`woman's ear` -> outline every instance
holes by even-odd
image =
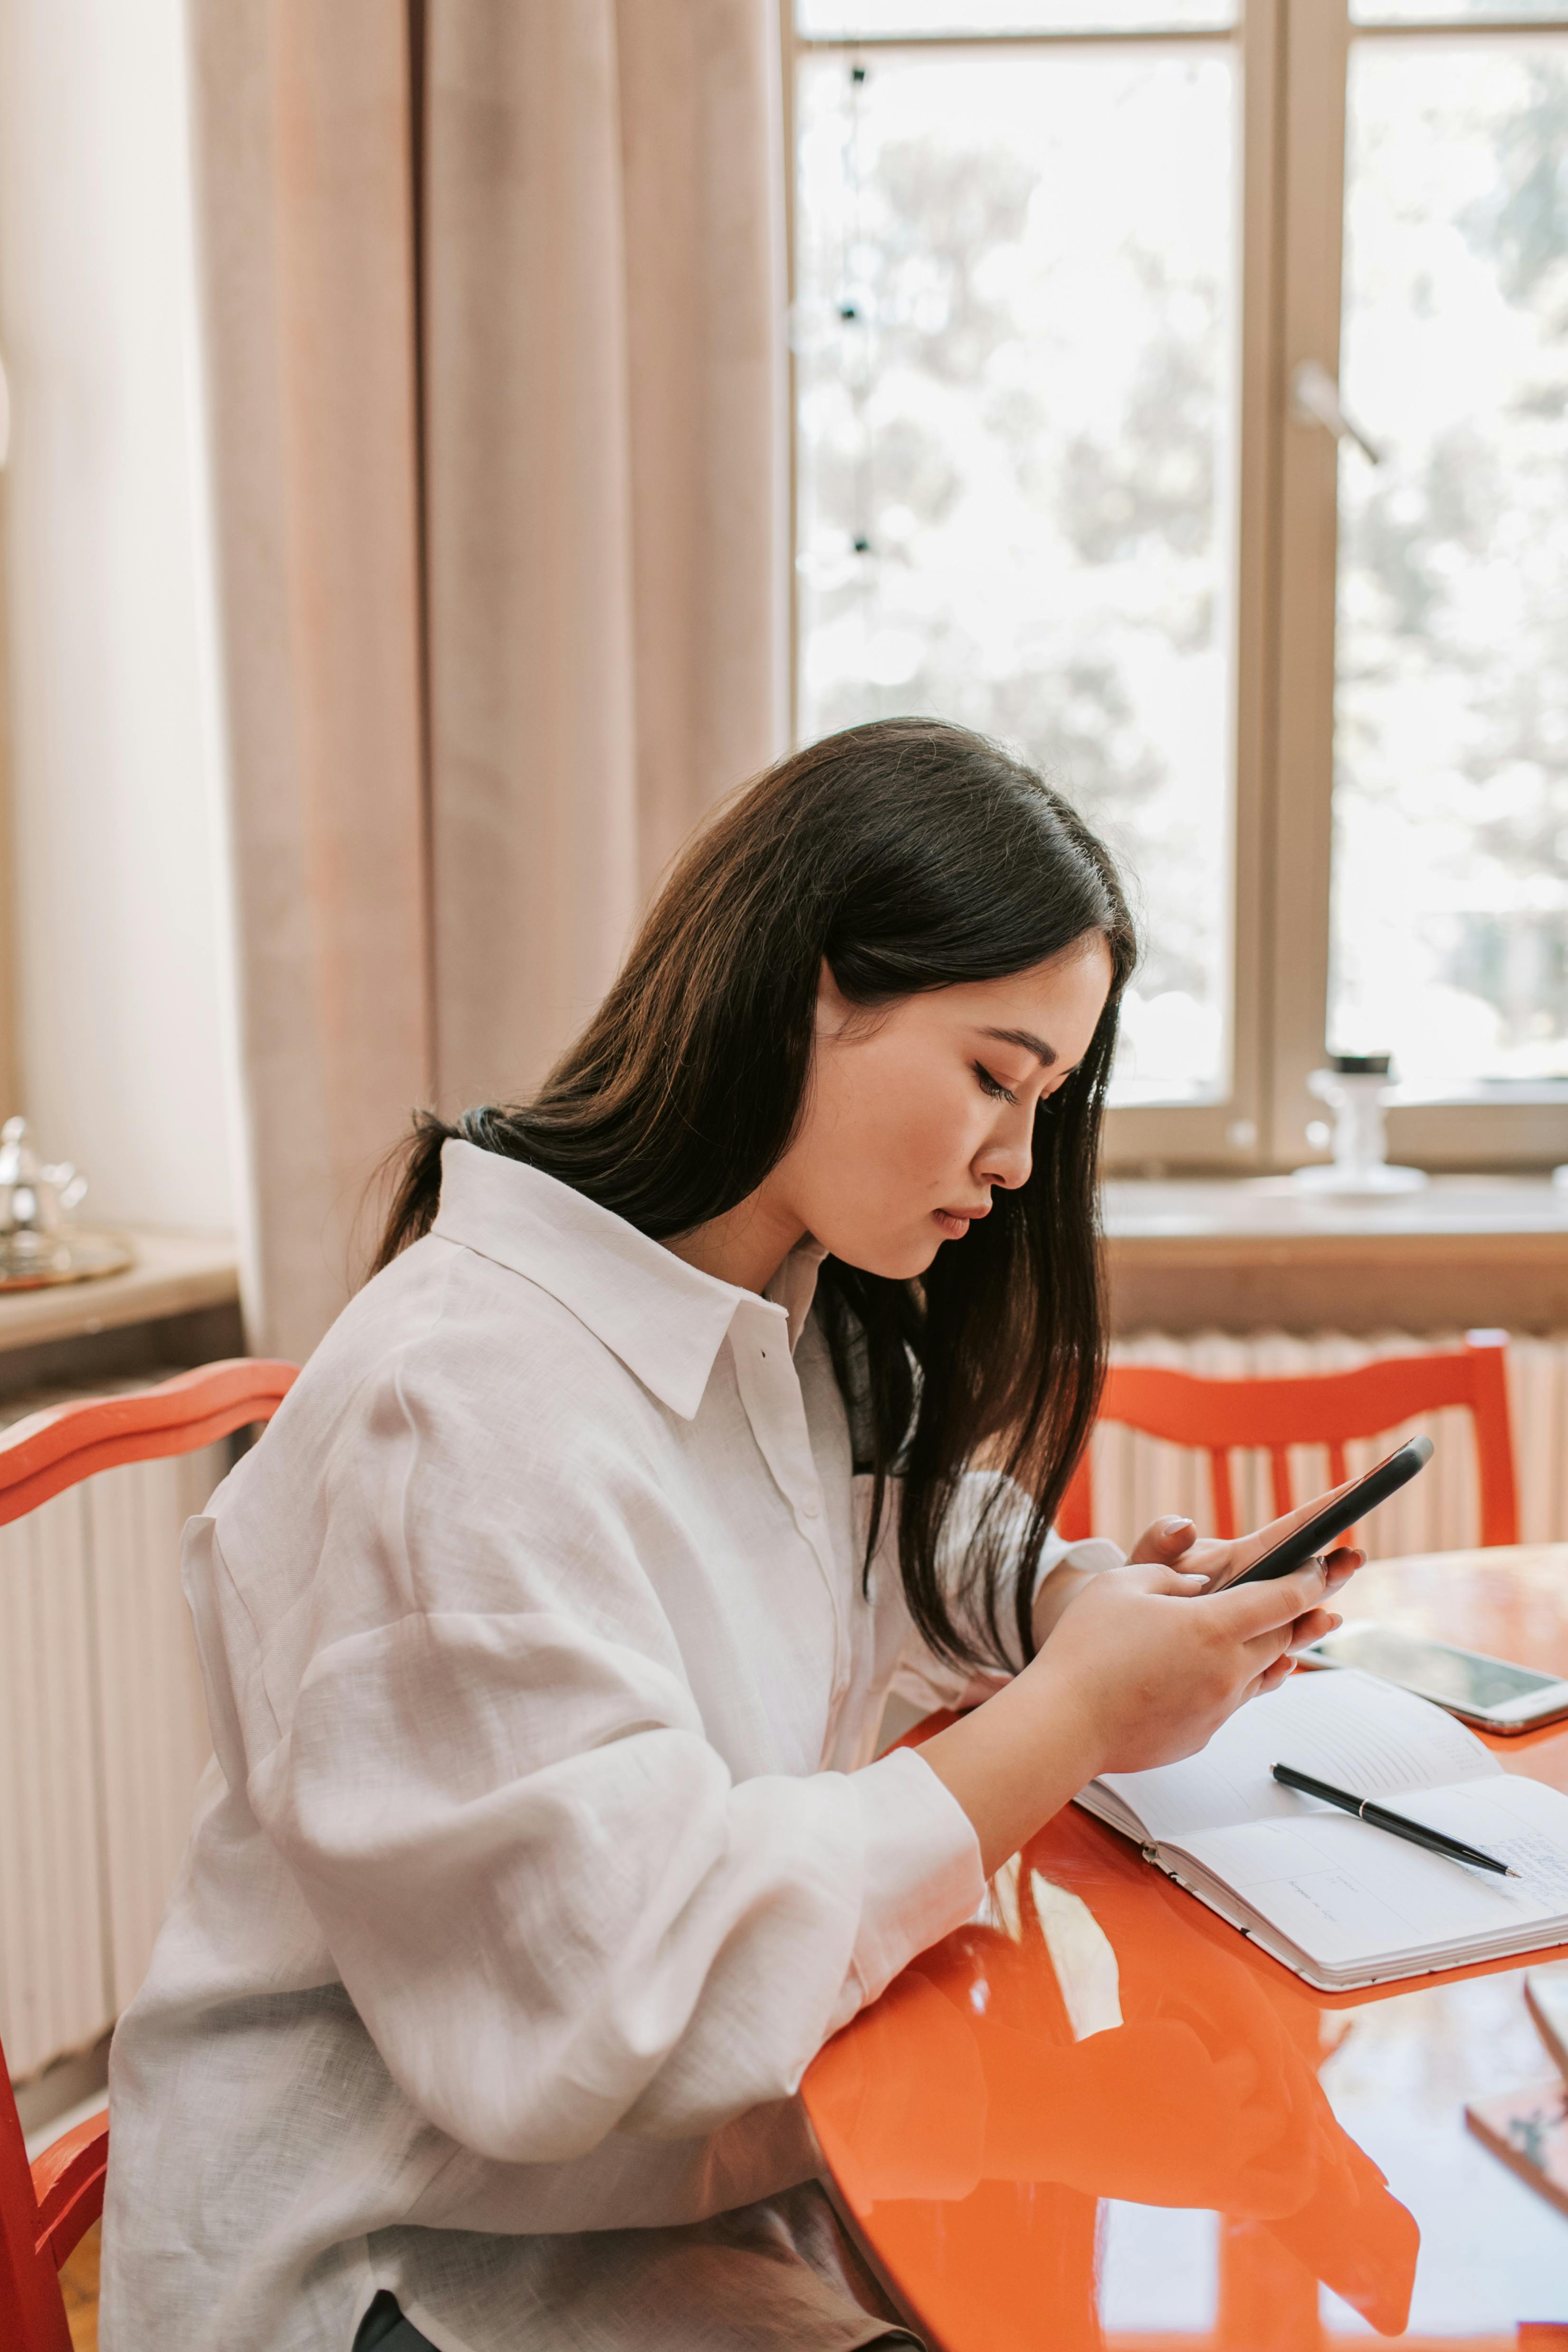
[[[816,1031],[819,1037],[837,1038],[847,1028],[853,1019],[855,1009],[838,987],[826,955],[820,962],[816,1015]]]
[[[863,1006],[844,995],[825,956],[820,963],[816,1017],[816,1034],[819,1043],[858,1043],[878,1032],[890,1009],[888,1004]]]

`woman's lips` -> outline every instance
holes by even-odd
[[[990,1202],[982,1206],[960,1211],[939,1209],[931,1213],[945,1236],[951,1238],[962,1238],[967,1232],[972,1222],[989,1213]]]

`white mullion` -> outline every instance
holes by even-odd
[[[1287,1167],[1310,1156],[1304,1129],[1313,1108],[1305,1080],[1324,1055],[1328,990],[1338,504],[1337,445],[1319,425],[1282,420],[1278,587],[1278,680],[1271,795],[1274,837],[1271,1159]],[[1283,220],[1283,363],[1274,399],[1283,412],[1293,370],[1311,361],[1338,381],[1343,227],[1346,82],[1350,36],[1347,0],[1290,0],[1288,14]]]

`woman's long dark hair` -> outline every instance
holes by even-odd
[[[1032,1174],[912,1281],[879,1276],[827,1258],[817,1297],[861,1467],[874,1474],[871,1543],[882,1523],[891,1474],[902,1473],[898,1552],[910,1610],[926,1641],[955,1663],[1004,1664],[1032,1654],[1030,1614],[1039,1549],[1091,1423],[1104,1372],[1105,1320],[1098,1227],[1098,1142],[1122,988],[1135,958],[1134,930],[1110,856],[1062,796],[994,742],[937,720],[899,718],[846,730],[786,757],[736,797],[691,842],[648,914],[623,971],[588,1026],[528,1103],[469,1110],[454,1127],[422,1114],[405,1154],[377,1269],[430,1227],[438,1203],[441,1145],[455,1135],[544,1171],[658,1240],[685,1233],[742,1202],[776,1165],[798,1126],[809,1080],[823,959],[850,1003],[872,1008],[920,992],[1018,974],[1099,933],[1111,955],[1111,993],[1083,1063],[1036,1116]],[[1026,1531],[985,1512],[959,1564],[947,1559],[942,1538],[962,1473],[978,1458],[1010,1473],[1034,1499]]]

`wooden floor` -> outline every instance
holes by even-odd
[[[100,2247],[100,2225],[95,2223],[66,2263],[60,2276],[74,2352],[97,2352]]]

